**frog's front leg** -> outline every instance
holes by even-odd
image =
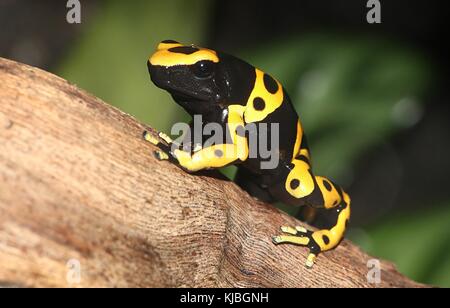
[[[246,160],[248,156],[248,147],[245,139],[237,140],[237,142],[228,144],[216,144],[204,148],[198,147],[194,148],[192,152],[181,149],[177,147],[173,150],[171,146],[173,143],[169,137],[163,134],[158,135],[169,144],[165,144],[158,139],[148,133],[144,133],[144,139],[159,147],[160,150],[155,153],[157,158],[161,160],[169,160],[176,164],[186,171],[189,172],[193,172],[206,169],[220,168],[236,162]]]
[[[239,160],[244,161],[248,155],[248,151],[243,151],[234,144],[219,144],[199,149],[193,153],[178,149],[175,150],[172,155],[177,160],[179,165],[185,170],[189,172],[193,172],[206,169],[219,168],[223,167],[236,162]]]
[[[203,147],[199,145],[190,150],[186,150],[178,144],[174,146],[174,142],[165,134],[159,133],[160,140],[148,133],[144,133],[144,139],[159,147],[161,152],[157,152],[157,157],[162,160],[169,160],[175,163],[187,172],[193,172],[205,169],[220,168],[237,162],[246,160],[249,154],[248,141],[245,135],[245,131],[243,117],[244,107],[239,105],[229,105],[227,111],[226,128],[230,135],[230,143],[216,144]]]

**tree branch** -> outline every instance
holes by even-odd
[[[290,245],[273,246],[270,236],[278,234],[280,225],[300,225],[298,221],[269,205],[256,201],[233,183],[222,178],[215,172],[199,175],[189,175],[167,162],[159,162],[152,155],[154,147],[142,140],[142,132],[149,129],[129,116],[50,73],[0,58],[0,284],[6,286],[62,287],[71,286],[69,259],[80,261],[81,275],[79,286],[170,287],[178,286],[203,287],[421,287],[398,273],[390,263],[382,262],[381,283],[376,285],[367,282],[367,261],[371,258],[346,240],[334,251],[321,254],[312,270],[304,267],[307,249]]]

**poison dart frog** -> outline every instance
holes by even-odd
[[[350,197],[343,189],[325,177],[313,175],[310,152],[302,125],[286,91],[276,79],[242,60],[228,54],[192,45],[184,45],[171,39],[159,43],[156,50],[149,58],[147,64],[151,79],[156,86],[169,92],[174,100],[192,116],[201,115],[203,125],[214,122],[229,133],[222,142],[206,145],[204,137],[198,143],[190,136],[182,146],[176,143],[167,135],[160,133],[159,139],[144,131],[144,138],[161,149],[154,154],[161,160],[169,160],[188,172],[194,172],[205,169],[219,168],[230,165],[236,165],[238,169],[235,182],[252,196],[268,202],[280,201],[293,206],[306,206],[311,209],[320,209],[332,217],[332,222],[329,226],[313,231],[300,226],[281,226],[281,234],[271,238],[274,244],[289,243],[307,247],[310,251],[306,261],[306,267],[312,267],[318,254],[336,247],[343,238],[350,216]],[[276,168],[261,168],[262,158],[257,155],[250,155],[250,138],[260,135],[259,125],[278,123],[279,142],[276,151],[278,156]],[[247,130],[252,123],[256,129]]]

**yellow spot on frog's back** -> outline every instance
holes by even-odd
[[[288,175],[285,182],[285,188],[288,193],[292,196],[296,198],[302,198],[312,193],[315,187],[314,181],[309,171],[310,167],[305,161],[293,159],[292,163],[294,167]]]
[[[284,96],[283,90],[281,85],[278,81],[274,80],[276,82],[277,88],[276,92],[273,94],[269,92],[265,85],[264,80],[264,75],[266,74],[258,69],[255,69],[256,73],[256,78],[254,87],[251,93],[247,102],[244,117],[246,123],[251,123],[261,121],[263,120],[270,114],[280,107],[283,102]],[[260,105],[255,107],[255,102],[258,102]]]
[[[322,193],[324,201],[324,207],[327,209],[331,208],[335,206],[340,203],[341,203],[341,197],[336,187],[329,180],[325,178],[320,176],[316,176],[316,182],[319,187],[319,188]],[[327,187],[324,186],[327,185]]]

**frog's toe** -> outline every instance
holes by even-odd
[[[305,263],[305,266],[308,268],[312,268],[315,262],[316,258],[316,254],[310,253],[309,254]]]
[[[306,234],[308,233],[308,230],[305,228],[301,226],[296,226],[295,228],[297,232],[303,233]]]
[[[297,234],[297,230],[296,229],[289,226],[281,226],[280,228],[283,233],[292,234],[290,235],[295,235]]]
[[[154,154],[157,159],[161,161],[163,160],[167,160],[169,159],[169,155],[166,153],[162,151],[158,150],[159,151],[155,151]]]
[[[283,241],[282,240],[281,236],[273,236],[272,238],[272,242],[275,244],[279,244]]]
[[[280,228],[282,232],[287,234],[301,236],[305,236],[308,232],[309,231],[305,228],[301,226],[296,226],[295,228],[288,226],[281,226]]]
[[[159,143],[159,142],[158,138],[154,136],[150,133],[148,131],[144,131],[143,134],[143,139],[153,144],[154,145],[158,145]]]
[[[164,133],[160,132],[159,131],[158,136],[162,139],[167,143],[170,144],[174,141],[169,137],[169,136]]]
[[[277,235],[279,236],[274,236],[272,239],[273,243],[277,244],[284,243],[289,243],[303,246],[307,246],[308,245],[310,241],[309,237],[292,235]]]

